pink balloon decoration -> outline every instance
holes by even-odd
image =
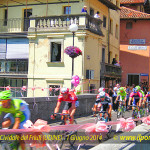
[[[10,90],[10,86],[8,86],[7,85],[6,90]]]
[[[44,91],[44,88],[40,89],[43,91]]]
[[[34,91],[35,89],[33,86],[32,90]]]
[[[49,89],[50,93],[52,90],[51,86]]]
[[[80,82],[79,80],[80,80],[79,76],[76,75],[72,76],[71,84],[72,82],[73,86],[77,87]]]
[[[119,122],[121,123],[117,124],[117,128],[116,131],[119,131],[117,130],[122,129],[122,131],[129,131],[135,128],[136,124],[135,126],[135,123],[132,118],[128,118],[126,119],[122,118],[118,119],[121,121]]]
[[[142,122],[148,125],[150,125],[150,116],[146,116],[148,117],[144,117],[142,120]]]
[[[24,91],[26,91],[27,87],[26,89],[26,86],[23,86],[22,89]]]

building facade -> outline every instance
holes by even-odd
[[[46,1],[37,1],[33,0],[23,1],[18,0],[14,2],[10,0],[7,3],[3,0],[1,1],[0,12],[2,14],[1,19],[2,27],[1,25],[0,35],[1,41],[6,41],[6,48],[1,49],[1,53],[5,52],[6,55],[0,61],[9,61],[7,56],[8,55],[9,40],[16,40],[13,45],[19,54],[20,50],[23,54],[20,54],[19,58],[14,57],[10,59],[17,61],[21,58],[21,61],[27,60],[27,72],[22,73],[21,71],[17,69],[13,72],[7,71],[1,71],[0,78],[4,79],[3,75],[8,79],[15,73],[15,78],[17,81],[20,75],[22,79],[27,79],[26,84],[23,80],[19,86],[27,85],[27,96],[29,97],[46,96],[58,93],[60,88],[64,86],[71,88],[72,64],[72,59],[64,53],[64,49],[69,46],[73,45],[73,35],[71,31],[69,31],[69,26],[74,23],[78,25],[78,29],[75,33],[74,40],[74,45],[80,48],[83,54],[74,59],[74,75],[78,75],[81,79],[80,84],[76,89],[85,93],[90,91],[93,92],[101,86],[105,86],[106,87],[112,84],[112,77],[115,82],[119,82],[121,77],[121,68],[116,66],[111,65],[112,60],[115,56],[119,60],[119,38],[120,18],[119,20],[120,13],[119,8],[120,2],[117,0],[111,2],[107,0],[98,0],[94,1],[92,0],[82,1],[78,0],[64,1],[54,1],[50,0]],[[81,9],[85,4],[87,7],[87,13],[81,13]],[[100,20],[93,17],[98,10],[100,13]],[[9,82],[1,86],[6,86],[8,85],[18,87],[18,85],[13,85]],[[10,52],[17,56],[18,54],[14,52],[12,46]],[[22,43],[19,45],[17,40],[22,40]],[[18,66],[18,62],[15,66]],[[51,87],[53,90],[49,90]]]
[[[149,81],[150,53],[150,39],[149,34],[150,28],[149,30],[150,20],[150,16],[149,14],[134,10],[129,8],[123,7],[121,7],[121,12],[120,31],[120,58],[122,69],[122,85],[124,86],[128,84],[131,86],[132,84],[139,85],[144,85],[148,86],[149,85]]]

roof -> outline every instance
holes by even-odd
[[[145,13],[135,10],[125,7],[121,6],[123,7],[120,7],[121,11],[120,12],[120,19],[150,19],[150,14]]]
[[[145,0],[120,0],[120,4],[138,4],[145,3]]]

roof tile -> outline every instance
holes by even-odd
[[[135,4],[138,3],[136,4],[142,3],[146,2],[144,1],[146,0],[120,0],[120,4]]]
[[[150,14],[145,13],[135,10],[125,7],[121,6],[123,7],[120,7],[121,11],[120,12],[120,18],[123,19],[131,19],[129,18],[138,19],[150,19]]]

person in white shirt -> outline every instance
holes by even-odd
[[[94,18],[100,18],[99,11],[97,11],[97,12],[94,16]]]

